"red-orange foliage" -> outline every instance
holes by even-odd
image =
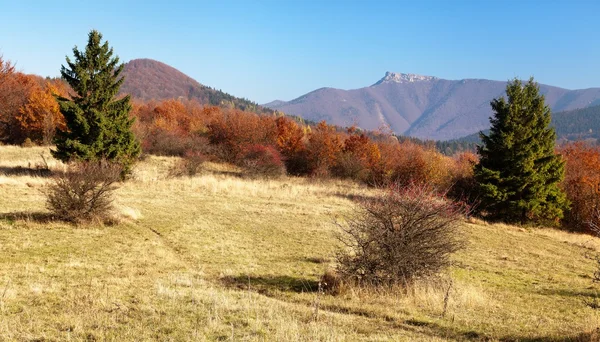
[[[245,167],[250,174],[254,176],[277,177],[285,174],[285,167],[280,154],[273,146],[269,146],[254,144],[256,145],[250,145],[245,147],[242,153],[241,165]]]
[[[411,184],[419,185],[424,184],[442,191],[448,190],[452,183],[452,177],[455,162],[449,157],[443,155],[437,151],[432,147],[425,147],[409,141],[399,142],[395,137],[383,135],[376,143],[380,152],[379,162],[374,165],[371,182],[377,185],[381,185],[393,183],[403,186]]]
[[[183,155],[189,151],[200,152],[206,154],[208,141],[202,135],[206,133],[208,124],[214,116],[220,115],[220,109],[216,107],[203,107],[195,101],[166,100],[161,102],[153,102],[143,103],[135,101],[132,104],[132,113],[137,119],[133,129],[136,135],[142,142],[143,152],[164,155]]]
[[[329,175],[330,170],[335,166],[343,147],[342,139],[340,135],[336,130],[335,126],[327,125],[326,121],[321,121],[311,131],[308,138],[308,147],[307,160],[311,174],[318,176],[325,176]]]
[[[358,133],[355,127],[352,127],[347,130],[349,137],[344,142],[343,152],[350,153],[363,163],[364,167],[369,168],[374,168],[381,158],[381,154],[378,146],[367,136],[363,133]]]
[[[298,125],[295,121],[287,117],[278,117],[275,121],[277,129],[277,133],[276,146],[283,158],[288,172],[295,175],[302,175],[308,173],[306,140],[304,128]]]
[[[339,156],[333,171],[336,176],[369,182],[372,178],[373,171],[376,170],[381,158],[381,154],[378,146],[366,135],[360,132],[354,127],[350,127],[347,131],[348,135],[344,141],[342,152]]]
[[[2,65],[0,67],[2,76],[0,76],[0,140],[7,143],[20,144],[27,138],[27,130],[24,131],[18,118],[22,110],[28,103],[34,91],[43,87],[44,82],[40,77],[14,72],[14,68],[7,62],[1,61]]]
[[[15,73],[15,68],[13,64],[10,61],[4,60],[2,55],[0,55],[0,85],[2,85],[7,79],[9,77]]]
[[[274,118],[269,116],[261,116],[254,113],[239,111],[241,110],[226,110],[222,116],[216,116],[208,126],[208,135],[211,143],[221,146],[224,153],[223,157],[228,161],[233,162],[239,157],[246,146],[258,144],[276,146],[277,134],[276,124]]]
[[[600,224],[600,218],[597,214],[600,209],[600,148],[597,146],[591,146],[581,142],[577,142],[562,148],[560,152],[566,161],[565,174],[565,178],[562,183],[562,187],[571,203],[571,208],[567,211],[563,222],[571,229],[580,231],[591,232],[592,226]]]
[[[425,184],[438,189],[447,189],[450,185],[450,170],[451,162],[449,158],[444,156],[432,148],[425,148],[409,141],[407,141],[398,145],[397,151],[394,160],[395,164],[392,176],[392,181],[398,184],[407,185],[412,183],[417,184]]]
[[[286,117],[279,117],[275,120],[277,131],[276,145],[280,152],[285,156],[291,156],[305,149],[304,142],[304,130],[295,122],[291,119]]]

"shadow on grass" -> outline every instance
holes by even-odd
[[[322,257],[307,257],[305,258],[301,258],[301,261],[303,261],[316,264],[324,264],[330,262],[330,259]]]
[[[4,220],[9,222],[24,221],[28,221],[40,223],[47,223],[51,222],[55,220],[52,214],[45,212],[14,212],[12,213],[0,213],[0,220]]]
[[[454,340],[487,341],[516,342],[592,342],[596,342],[600,341],[600,330],[596,329],[595,331],[588,332],[576,333],[571,335],[555,337],[545,336],[539,336],[529,337],[509,335],[502,337],[496,337],[490,336],[474,331],[462,331],[453,329],[450,327],[445,327],[436,323],[418,320],[414,319],[410,319],[397,324],[396,327],[401,329],[414,331],[428,335],[432,337],[452,339]]]
[[[237,178],[241,179],[248,178],[243,172],[235,171],[212,170],[211,170],[208,170],[208,173],[216,175],[219,175],[228,177]]]
[[[344,305],[329,305],[323,302],[319,308],[324,311],[341,314],[360,316],[372,319],[380,319],[394,328],[426,335],[432,338],[444,338],[453,340],[474,341],[531,342],[585,342],[600,341],[600,330],[590,332],[578,333],[560,337],[540,336],[520,336],[516,335],[498,336],[491,336],[484,333],[471,330],[454,329],[451,325],[447,326],[426,320],[414,319],[405,320],[367,309],[348,307]],[[242,275],[233,277],[225,277],[220,280],[227,287],[248,291],[252,291],[269,296],[275,291],[302,293],[316,293],[318,289],[318,281],[288,276],[259,276]],[[403,314],[409,315],[408,311]]]
[[[580,333],[562,337],[510,337],[500,338],[499,341],[504,342],[543,342],[596,342],[600,341],[600,330],[597,329],[593,331]]]
[[[372,195],[352,194],[346,194],[341,192],[337,192],[336,191],[335,196],[352,201],[353,202],[359,203],[375,199],[377,197]]]
[[[51,170],[43,168],[35,168],[18,166],[14,167],[0,166],[0,174],[3,174],[7,176],[22,176],[45,177],[50,177],[53,175]]]
[[[267,294],[273,291],[278,291],[302,293],[318,292],[318,282],[313,280],[288,276],[259,276],[239,275],[241,276],[229,277],[225,277],[221,279],[222,283],[227,287],[253,291],[263,294]]]
[[[569,297],[583,297],[600,298],[600,291],[596,290],[597,289],[583,290],[561,289],[542,289],[536,292],[543,295],[549,295]]]

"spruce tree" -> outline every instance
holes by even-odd
[[[113,56],[113,49],[109,47],[108,42],[101,44],[102,36],[98,31],[92,30],[88,36],[88,41],[85,51],[78,51],[77,46],[73,49],[74,61],[67,57],[67,67],[61,66],[61,77],[71,86],[76,94],[70,94],[70,98],[58,97],[61,112],[65,118],[67,130],[57,132],[55,140],[56,150],[52,151],[53,156],[63,161],[78,160],[94,161],[105,160],[116,162],[124,166],[126,172],[130,168],[133,162],[140,154],[140,146],[131,129],[134,120],[128,116],[131,108],[129,95],[117,100],[116,96],[124,79],[118,77],[124,68],[123,64],[119,64],[119,58]]]
[[[555,222],[563,216],[563,211],[567,206],[566,197],[558,186],[564,175],[564,163],[554,150],[556,135],[554,129],[550,127],[551,115],[549,107],[545,105],[544,95],[539,94],[539,86],[531,79],[524,85],[517,79],[509,82],[506,88],[507,100],[503,97],[495,99],[490,103],[495,115],[490,119],[491,129],[488,135],[481,133],[482,145],[478,146],[480,161],[475,167],[475,177],[479,187],[481,204],[479,209],[493,220],[499,220],[511,223],[547,222]]]

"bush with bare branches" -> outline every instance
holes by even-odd
[[[410,185],[403,187],[394,185],[385,190],[384,196],[360,201],[358,213],[339,226],[346,232],[339,237],[347,248],[338,254],[338,272],[344,281],[361,286],[382,286],[405,285],[418,278],[434,275],[449,265],[451,254],[459,250],[463,245],[459,228],[459,222],[468,209],[465,205],[450,201],[424,185]]]
[[[112,209],[112,194],[116,188],[115,184],[121,179],[122,166],[113,163],[103,162],[79,162],[72,164],[66,172],[56,177],[54,181],[45,189],[47,207],[57,219],[78,223],[97,219],[102,220],[108,218]]]

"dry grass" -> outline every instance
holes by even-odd
[[[44,221],[44,199],[39,190],[46,178],[30,176],[0,175],[0,258],[0,341],[47,340],[110,340],[119,341],[162,340],[180,341],[197,340],[341,341],[368,340],[372,341],[501,340],[545,341],[590,340],[588,333],[599,325],[597,313],[584,305],[584,300],[596,295],[597,288],[590,279],[595,264],[585,256],[599,249],[600,239],[547,229],[525,229],[479,222],[463,224],[470,242],[466,250],[455,256],[456,265],[436,282],[418,283],[411,289],[371,293],[356,288],[336,297],[318,292],[318,277],[332,265],[336,243],[333,219],[351,211],[353,197],[373,195],[372,190],[347,182],[320,182],[303,179],[245,180],[234,167],[210,164],[201,175],[176,179],[165,177],[175,158],[150,157],[137,166],[134,179],[126,183],[117,191],[117,209],[123,219],[114,226],[78,226]],[[0,147],[0,168],[25,167],[44,149]]]

